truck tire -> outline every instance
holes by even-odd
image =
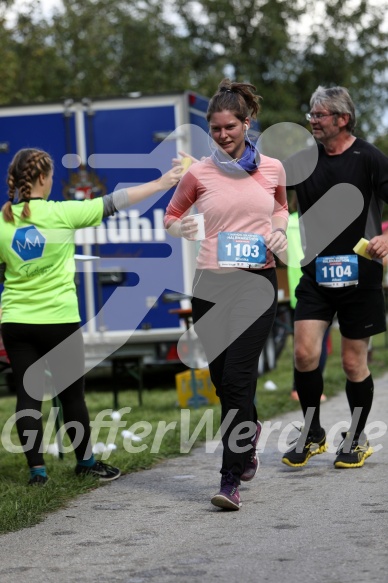
[[[274,340],[276,359],[279,357],[285,346],[287,341],[288,336],[293,333],[293,327],[292,318],[290,310],[288,306],[280,306],[278,310],[272,331],[272,336]]]
[[[262,376],[264,373],[274,369],[276,366],[277,355],[276,352],[275,340],[272,331],[266,341],[259,359],[258,366],[258,377]]]
[[[258,364],[258,377],[260,377],[264,374],[265,370],[265,357],[264,348],[260,356]]]
[[[272,370],[276,367],[277,355],[274,337],[272,333],[269,336],[265,345],[265,353],[266,369],[267,371]]]

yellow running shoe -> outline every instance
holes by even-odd
[[[314,434],[310,431],[305,439],[302,432],[302,428],[300,428],[301,434],[295,441],[290,444],[291,445],[295,444],[292,448],[285,453],[282,459],[283,463],[291,467],[301,467],[307,464],[308,461],[312,456],[323,453],[329,448],[326,442],[326,436],[325,431],[322,427],[318,434]]]
[[[352,437],[350,433],[342,433],[343,440],[340,445],[337,451],[337,456],[334,462],[335,468],[355,468],[362,467],[365,461],[373,452],[373,448],[369,445],[369,441],[365,438],[360,440],[360,438],[354,438],[350,446],[350,441]]]

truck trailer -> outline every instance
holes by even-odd
[[[55,165],[51,200],[82,200],[96,197],[123,187],[156,179],[171,167],[172,158],[177,157],[179,151],[185,151],[198,158],[210,152],[206,114],[208,99],[192,91],[161,95],[147,96],[136,94],[114,99],[74,101],[68,98],[62,103],[9,106],[0,107],[0,174],[3,178],[2,203],[6,200],[5,176],[12,157],[20,148],[35,147],[47,151],[53,158]],[[163,228],[163,215],[173,192],[169,190],[104,220],[100,226],[78,231],[76,235],[77,272],[76,278],[85,344],[86,372],[120,354],[141,358],[143,366],[180,365],[176,345],[189,322],[176,313],[178,308],[190,308],[191,282],[195,271],[196,243],[170,237]],[[271,335],[260,361],[259,372],[275,367],[278,352],[275,340]],[[196,352],[194,365],[202,366],[204,356],[194,336]]]

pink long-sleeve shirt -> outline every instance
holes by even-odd
[[[273,231],[272,218],[279,217],[288,218],[285,171],[280,161],[261,154],[261,160],[258,171],[236,178],[221,172],[209,157],[192,165],[187,173],[182,177],[170,202],[167,207],[164,220],[167,229],[175,220],[187,215],[190,208],[195,205],[199,213],[204,213],[206,238],[202,240],[197,258],[197,269],[220,270],[217,259],[218,232],[240,232],[258,234],[265,237]],[[264,268],[275,267],[275,261],[272,253],[268,249]]]

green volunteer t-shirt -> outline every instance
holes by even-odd
[[[93,200],[59,202],[34,199],[30,201],[31,216],[27,219],[21,219],[24,203],[13,205],[14,223],[5,222],[0,212],[0,262],[6,263],[4,288],[1,296],[2,312],[2,322],[47,324],[64,323],[74,323],[80,321],[75,282],[74,237],[76,229],[99,225],[103,215],[103,202],[101,197]]]
[[[287,270],[289,288],[290,304],[291,308],[295,308],[296,304],[295,290],[302,275],[302,271],[300,267],[297,266],[304,257],[300,234],[298,213],[296,212],[289,215],[289,218],[287,230],[287,237],[288,243],[287,252],[290,265],[288,265]]]

